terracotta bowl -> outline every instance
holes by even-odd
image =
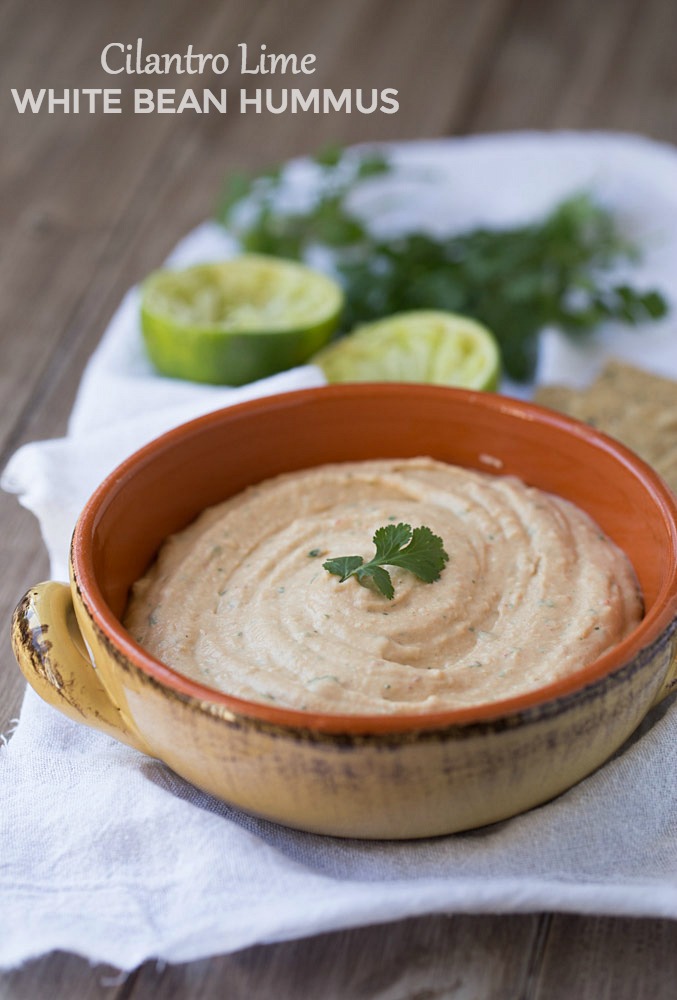
[[[597,768],[624,743],[652,706],[677,686],[677,507],[674,496],[656,474],[630,451],[585,425],[537,407],[500,396],[425,386],[388,384],[338,386],[274,396],[212,413],[167,433],[129,458],[95,491],[78,520],[72,543],[71,586],[49,581],[26,593],[12,620],[15,654],[28,680],[44,699],[71,717],[102,730],[163,761],[194,785],[247,811],[297,828],[334,835],[373,838],[411,838],[449,833],[498,821],[551,799]],[[632,560],[644,593],[646,614],[640,625],[619,645],[569,678],[530,693],[485,706],[421,716],[347,716],[308,713],[239,700],[181,676],[140,648],[120,624],[130,586],[145,570],[165,537],[189,523],[202,509],[274,474],[327,462],[422,455],[496,473],[515,474],[532,484],[570,499],[590,513]]]

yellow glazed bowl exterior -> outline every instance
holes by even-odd
[[[124,633],[91,578],[87,578],[76,532],[71,567],[71,586],[50,581],[30,590],[18,605],[13,621],[13,649],[28,680],[49,703],[76,719],[96,727],[161,760],[194,785],[249,812],[300,829],[346,837],[405,838],[446,834],[502,820],[551,799],[596,769],[627,739],[651,707],[675,686],[677,582],[670,582],[671,601],[651,639],[605,667],[582,673],[581,678],[526,699],[430,718],[389,720],[360,717],[350,719],[271,709],[210,692],[146,657]],[[122,606],[114,591],[122,586],[109,542],[103,539],[91,556],[100,576],[110,575],[108,604]],[[421,398],[413,388],[392,397],[399,407]],[[536,408],[510,403],[533,421],[546,419]],[[365,389],[337,387],[356,406]],[[466,393],[470,418],[480,403]],[[675,519],[675,508],[666,489],[669,518]],[[107,517],[104,502],[91,524]]]

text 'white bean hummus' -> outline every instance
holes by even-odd
[[[642,618],[642,599],[631,563],[586,514],[568,501],[527,486],[516,478],[488,475],[425,458],[330,464],[270,479],[202,513],[189,527],[166,541],[150,571],[134,586],[124,624],[141,645],[174,669],[209,686],[246,699],[316,712],[343,713],[425,713],[492,702],[537,688],[580,669],[622,639]],[[395,522],[429,526],[443,541],[449,559],[438,581],[428,584],[403,569],[389,568],[396,594],[391,601],[352,578],[342,583],[321,566],[330,557],[355,554],[370,559],[374,552],[372,537],[378,527]]]

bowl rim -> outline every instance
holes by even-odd
[[[653,646],[677,621],[677,498],[659,474],[629,448],[588,424],[537,404],[497,393],[412,383],[346,383],[278,393],[219,408],[185,422],[161,434],[131,454],[104,479],[88,499],[76,523],[71,542],[71,584],[102,639],[135,668],[185,700],[232,719],[250,719],[279,728],[355,735],[399,733],[455,728],[524,715],[581,692],[628,666],[639,653]],[[161,450],[170,448],[183,439],[230,418],[239,420],[250,412],[305,406],[328,396],[352,398],[366,396],[414,396],[421,392],[425,395],[454,395],[463,403],[547,425],[570,434],[610,454],[642,482],[669,529],[672,542],[666,576],[653,607],[625,638],[594,660],[568,676],[515,696],[486,703],[428,713],[366,714],[317,713],[244,699],[218,690],[185,676],[151,654],[135,641],[106,603],[93,570],[91,544],[101,512],[112,494],[120,492],[135,470]]]

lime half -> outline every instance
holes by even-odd
[[[363,326],[319,352],[311,361],[321,367],[330,382],[389,381],[432,383],[482,390],[496,390],[500,375],[500,354],[496,340],[486,328],[469,318],[457,314],[438,311],[417,310],[397,314]]]
[[[301,264],[259,255],[243,255],[223,262],[197,265],[181,270],[162,269],[150,275],[141,286],[141,327],[148,355],[159,372],[165,375],[206,383],[240,385],[303,363],[328,342],[337,325],[343,305],[343,294],[338,284],[327,277]]]

